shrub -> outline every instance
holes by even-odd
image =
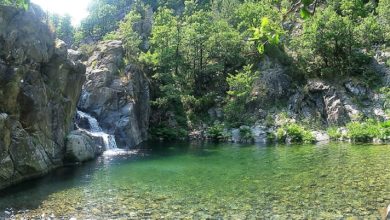
[[[315,142],[315,138],[310,131],[305,128],[302,126],[295,123],[288,123],[279,128],[276,133],[276,140],[280,142],[284,142],[287,138],[291,143],[311,143]]]
[[[336,140],[340,138],[341,138],[342,134],[339,131],[337,127],[330,127],[327,129],[327,133],[332,140]]]
[[[379,138],[385,140],[386,140],[390,139],[390,120],[380,123],[380,127]]]
[[[156,127],[151,128],[150,132],[152,137],[152,139],[161,139],[170,141],[171,140],[185,139],[188,135],[187,131],[185,129],[178,127],[171,127],[163,124]]]
[[[270,127],[274,125],[275,124],[275,120],[274,119],[271,115],[267,115],[265,119],[265,125],[268,127]]]
[[[373,121],[367,121],[362,123],[358,122],[351,122],[347,124],[348,133],[348,137],[353,141],[358,142],[371,142],[375,137],[379,138],[381,133],[381,131],[380,127],[378,123]]]
[[[121,38],[119,34],[118,33],[118,32],[113,31],[108,33],[103,37],[103,40],[119,40]]]
[[[272,142],[276,140],[277,140],[277,136],[272,132],[267,132],[267,140],[268,142]]]
[[[286,137],[286,131],[282,128],[278,128],[276,134],[276,140],[280,142],[284,142]]]
[[[345,76],[362,74],[362,66],[369,63],[368,55],[360,49],[365,49],[370,50],[373,44],[383,42],[384,39],[381,24],[377,21],[376,17],[370,14],[370,9],[362,5],[355,9],[345,7],[350,4],[341,4],[345,6],[330,5],[323,10],[316,12],[314,16],[304,21],[302,33],[297,37],[293,37],[292,44],[302,62],[302,68],[311,75],[322,77],[332,77],[336,74]],[[352,1],[343,1],[346,3]]]
[[[242,141],[249,142],[253,141],[253,135],[251,129],[249,127],[243,126],[244,127],[240,127],[239,131],[240,133],[240,137]]]
[[[84,44],[79,47],[79,52],[80,50],[82,54],[87,57],[91,57],[93,53],[96,49],[96,44]]]
[[[213,140],[216,141],[224,140],[227,139],[227,136],[224,131],[224,125],[219,123],[217,123],[207,129],[207,136]]]
[[[247,123],[251,122],[247,115],[243,114],[246,110],[247,105],[252,101],[250,91],[251,93],[253,83],[255,79],[260,73],[252,71],[253,66],[249,65],[244,67],[242,71],[237,72],[235,75],[229,74],[228,78],[226,79],[229,86],[229,91],[227,91],[229,97],[225,106],[224,109],[226,120],[230,125],[232,127],[237,127]]]
[[[288,125],[287,124],[286,131],[287,136],[291,141],[293,143],[311,143],[315,141],[314,137],[311,133],[311,132],[307,130],[303,127],[297,124],[293,123]]]

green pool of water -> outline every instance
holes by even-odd
[[[390,145],[355,145],[338,143],[322,145],[284,146],[269,146],[218,144],[192,144],[188,143],[158,144],[149,143],[146,148],[140,149],[136,155],[103,157],[81,166],[62,168],[46,177],[13,187],[0,194],[0,208],[4,213],[0,215],[5,219],[11,216],[33,218],[48,217],[87,219],[155,219],[159,218],[174,219],[181,218],[210,219],[294,219],[311,218],[335,219],[351,217],[368,218],[380,218],[390,201]]]

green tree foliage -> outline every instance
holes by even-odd
[[[104,38],[105,40],[112,39],[120,39],[123,41],[126,52],[126,57],[128,62],[136,63],[138,61],[141,51],[147,50],[145,45],[148,40],[150,33],[151,23],[151,19],[149,14],[150,10],[150,6],[147,6],[142,3],[137,3],[133,8],[125,17],[119,24],[119,29],[115,31],[108,33]]]
[[[230,89],[226,92],[229,96],[227,102],[224,109],[225,115],[226,120],[231,126],[236,127],[247,124],[250,120],[248,116],[244,114],[245,108],[252,100],[251,92],[253,83],[256,78],[260,75],[259,72],[254,72],[252,64],[244,67],[242,71],[240,71],[235,74],[230,74],[227,80]]]
[[[304,67],[304,71],[311,75],[323,77],[328,77],[337,75],[342,76],[362,73],[362,67],[368,60],[365,53],[361,49],[369,50],[375,43],[380,43],[384,41],[383,32],[376,16],[373,15],[372,7],[360,0],[343,0],[341,1],[335,1],[324,9],[318,11],[310,18],[305,20],[301,34],[293,39],[294,48],[297,52],[302,61]]]
[[[17,7],[24,8],[26,10],[28,9],[30,2],[29,0],[0,0],[0,5],[12,6]]]
[[[152,85],[152,108],[156,114],[152,118],[153,134],[169,137],[179,136],[172,129],[184,131],[204,122],[210,127],[215,123],[209,119],[207,112],[210,108],[217,106],[224,109],[224,119],[229,126],[241,126],[249,123],[253,120],[246,113],[255,103],[251,94],[254,82],[260,75],[258,71],[261,62],[266,56],[281,60],[281,63],[291,65],[291,69],[299,69],[301,73],[300,78],[363,75],[369,73],[366,69],[371,51],[379,45],[389,41],[389,17],[390,11],[389,0],[372,1],[368,0],[225,0],[139,0],[129,1],[97,0],[90,7],[90,15],[75,33],[75,42],[85,39],[119,39],[123,41],[128,62],[141,68],[149,75]],[[311,136],[296,127],[292,126],[286,132],[303,134],[297,138],[310,141]],[[220,133],[220,126],[211,132],[216,134]],[[285,63],[286,58],[293,61]],[[294,73],[291,78],[299,76]]]
[[[58,38],[62,40],[70,46],[71,45],[74,43],[74,29],[71,23],[71,19],[70,15],[61,16],[56,14],[53,14],[49,16],[50,23],[53,25]]]
[[[379,22],[382,27],[385,34],[385,38],[388,44],[390,43],[390,0],[380,0],[378,4],[378,9],[377,7],[378,14],[378,18]]]
[[[78,34],[83,38],[87,38],[93,40],[99,40],[108,33],[118,28],[118,21],[122,19],[124,14],[130,11],[133,1],[123,0],[114,1],[112,0],[97,0],[92,2],[88,9],[89,15],[86,19],[82,21],[80,29],[81,34]]]

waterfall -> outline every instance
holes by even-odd
[[[86,113],[81,111],[77,111],[77,115],[81,118],[87,119],[88,122],[90,126],[90,130],[89,133],[93,136],[97,137],[101,137],[103,139],[106,150],[110,150],[117,149],[117,145],[115,139],[115,137],[116,136],[105,133],[101,127],[100,127],[98,122],[95,118],[90,115]]]

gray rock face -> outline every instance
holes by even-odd
[[[257,126],[252,127],[251,130],[254,140],[255,143],[263,143],[263,144],[267,143],[267,128],[264,126],[257,125]]]
[[[261,76],[255,81],[252,92],[255,96],[264,95],[263,100],[273,100],[279,98],[284,98],[290,94],[290,89],[292,82],[291,78],[285,73],[286,70],[279,64],[275,60],[276,64],[267,59],[265,59],[264,63],[260,68]]]
[[[390,59],[390,52],[386,52],[379,50],[377,50],[375,55],[373,60],[372,58],[371,66],[374,70],[382,76],[384,84],[387,86],[390,86],[390,68],[386,65],[386,61]]]
[[[87,80],[83,88],[83,92],[78,107],[83,111],[90,114],[96,118],[103,129],[109,133],[115,135],[115,139],[119,146],[123,146],[132,147],[147,139],[147,133],[150,109],[149,104],[149,84],[147,78],[135,67],[130,65],[124,66],[123,60],[124,52],[121,41],[106,41],[98,44],[96,50],[87,62]]]
[[[361,84],[357,83],[352,82],[354,81],[349,81],[344,84],[344,85],[347,91],[357,96],[362,96],[367,95],[368,91],[366,87]]]
[[[0,6],[0,136],[0,189],[14,183],[32,177],[41,175],[58,166],[62,165],[65,149],[65,138],[72,128],[72,121],[85,77],[85,67],[80,63],[68,60],[66,46],[63,42],[55,40],[53,34],[46,24],[42,22],[44,13],[37,7],[32,5],[28,11],[20,10],[10,7]]]
[[[385,113],[384,99],[383,95],[377,94],[370,90],[364,85],[348,80],[340,86],[334,86],[320,80],[309,80],[305,89],[306,92],[296,92],[290,99],[288,109],[296,118],[315,119],[320,119],[323,124],[330,125],[343,125],[352,120],[360,120],[362,117],[375,118],[379,120],[386,120],[389,118]]]
[[[308,118],[319,118],[325,123],[331,125],[339,125],[343,124],[349,120],[349,117],[342,102],[341,97],[337,90],[324,82],[319,80],[312,80],[307,83],[306,88],[307,93],[298,92],[291,97],[289,101],[289,111],[298,116]]]

